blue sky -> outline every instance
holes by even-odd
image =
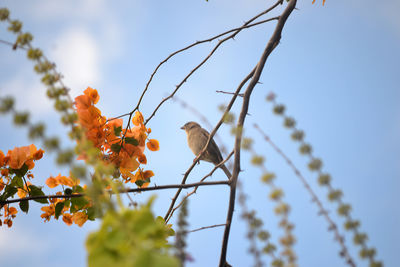
[[[261,79],[252,96],[245,134],[254,137],[256,150],[266,156],[266,167],[277,174],[276,184],[284,189],[286,201],[293,207],[289,218],[296,224],[295,233],[298,242],[295,247],[300,266],[344,266],[338,255],[338,247],[323,218],[317,216],[317,209],[310,201],[310,197],[283,160],[251,128],[256,121],[300,169],[340,226],[344,222],[335,216],[336,207],[326,201],[326,191],[317,186],[315,175],[306,169],[307,160],[298,155],[296,144],[290,141],[289,132],[283,128],[281,119],[271,114],[271,105],[265,102],[265,96],[273,90],[277,95],[277,101],[286,104],[288,113],[296,118],[299,127],[306,132],[306,140],[312,144],[316,155],[324,160],[324,170],[332,174],[334,186],[343,189],[344,200],[352,204],[354,217],[361,220],[361,230],[369,233],[369,244],[377,248],[377,258],[383,260],[386,266],[397,266],[400,234],[399,182],[400,170],[400,95],[398,70],[400,37],[399,2],[394,0],[378,1],[327,1],[325,5],[299,0],[298,8],[289,19],[284,29],[281,42],[268,60]],[[9,8],[12,18],[23,20],[24,28],[34,35],[34,45],[41,48],[63,74],[73,96],[79,95],[88,85],[99,90],[100,98],[99,106],[105,115],[110,117],[129,112],[135,105],[152,71],[161,60],[174,51],[194,42],[238,26],[270,5],[272,1],[251,0],[191,1],[178,0],[164,1],[107,1],[101,0],[67,1],[37,0],[33,1],[3,0],[0,4]],[[28,215],[19,214],[12,229],[0,228],[0,255],[3,266],[86,266],[84,242],[87,233],[99,227],[97,222],[90,222],[81,228],[74,226],[68,227],[60,221],[41,222],[39,205],[33,205]],[[218,105],[228,102],[231,97],[214,92],[218,90],[232,91],[257,62],[273,28],[273,23],[244,31],[235,40],[225,43],[210,61],[184,84],[177,95],[199,110],[214,124],[219,120]],[[148,166],[157,174],[152,181],[157,184],[177,184],[194,158],[187,146],[185,133],[179,129],[185,122],[199,118],[169,100],[151,121],[152,136],[160,141],[161,150],[150,154]],[[23,51],[13,51],[7,46],[0,44],[0,97],[12,93],[17,99],[17,108],[31,110],[33,121],[46,120],[50,133],[65,136],[65,131],[45,94],[45,90]],[[174,58],[161,68],[143,102],[142,111],[147,118],[156,106],[212,48],[212,44],[204,44]],[[190,229],[225,222],[229,191],[222,187],[200,189],[190,200]],[[249,197],[248,206],[255,208],[276,241],[281,235],[268,195],[269,189],[259,183],[260,171],[249,164],[249,155],[244,154],[240,178]],[[212,229],[190,234],[188,251],[195,260],[187,266],[216,266],[219,257],[222,229]],[[245,238],[245,225],[239,218],[240,209],[236,208],[227,259],[234,266],[251,266],[252,260],[246,251],[249,245]],[[0,117],[0,149],[6,151],[17,145],[27,145],[26,130],[14,127],[10,116]],[[35,170],[37,182],[43,182],[48,176],[68,172],[53,166],[53,158],[39,161]],[[164,216],[174,191],[165,191],[159,193],[153,211],[158,215]],[[213,166],[203,161],[192,173],[189,180],[194,183]],[[233,147],[228,125],[219,132],[229,150]],[[1,23],[0,39],[14,41],[13,37]],[[366,262],[358,260],[356,250],[351,249],[352,256],[357,259],[358,266],[367,266]],[[211,180],[223,179],[223,172],[218,170]],[[139,201],[144,201],[150,194],[132,196]],[[241,106],[239,101],[233,108],[237,112]],[[347,244],[351,245],[351,236],[346,236]]]

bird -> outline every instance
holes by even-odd
[[[180,128],[186,131],[187,136],[188,146],[197,157],[205,146],[210,135],[208,131],[203,128],[196,122],[190,121],[185,124]],[[199,159],[202,160],[213,163],[215,165],[220,164],[223,160],[221,153],[217,145],[213,139],[211,139],[207,148],[203,154]],[[227,167],[223,164],[219,166],[222,169],[229,179],[231,178],[231,174]]]

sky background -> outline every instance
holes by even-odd
[[[335,215],[336,206],[326,201],[326,190],[318,187],[316,175],[306,170],[307,159],[298,155],[298,145],[290,141],[290,133],[282,127],[282,120],[271,113],[272,105],[265,101],[265,96],[272,91],[277,94],[277,102],[286,104],[287,114],[294,117],[314,149],[314,155],[323,159],[325,171],[332,175],[332,185],[344,191],[344,201],[352,204],[354,218],[361,220],[361,231],[368,232],[369,244],[377,249],[377,259],[383,260],[386,266],[398,266],[400,211],[400,137],[400,106],[399,71],[400,21],[398,17],[400,2],[392,0],[382,2],[369,0],[337,1],[327,0],[324,7],[320,1],[313,5],[309,1],[301,1],[286,23],[280,43],[268,60],[259,84],[252,95],[244,135],[253,137],[255,151],[266,156],[266,167],[277,174],[276,185],[283,188],[286,200],[291,206],[290,220],[296,224],[294,232],[297,242],[294,248],[298,256],[299,266],[344,266],[343,260],[338,257],[339,245],[335,243],[324,219],[317,215],[317,208],[290,168],[256,132],[251,125],[256,122],[291,159],[304,175],[339,225],[343,225],[343,220]],[[107,117],[119,116],[133,109],[150,75],[159,62],[171,53],[197,40],[204,39],[237,26],[272,5],[272,1],[250,0],[193,0],[148,1],[60,0],[0,0],[0,6],[9,8],[12,18],[21,20],[24,24],[23,30],[31,32],[34,36],[33,46],[42,48],[48,58],[56,63],[74,98],[89,86],[97,89],[100,95],[99,107]],[[0,256],[3,266],[86,266],[85,241],[87,234],[98,227],[98,222],[88,222],[81,228],[75,225],[68,227],[61,220],[42,223],[40,205],[33,203],[28,215],[19,213],[11,229],[0,227]],[[220,118],[218,105],[229,102],[230,96],[216,93],[216,90],[233,91],[257,62],[274,27],[272,23],[243,31],[236,38],[225,43],[210,61],[183,85],[176,95],[200,111],[214,126]],[[161,149],[157,152],[147,152],[149,168],[156,174],[152,181],[158,185],[179,183],[194,157],[187,146],[185,133],[179,129],[185,122],[200,119],[173,101],[167,101],[148,125],[153,129],[152,136],[160,141]],[[0,43],[0,96],[15,95],[17,108],[31,111],[33,122],[44,120],[48,126],[48,133],[63,136],[64,146],[68,145],[65,131],[45,94],[45,88],[22,50],[12,51],[10,47]],[[158,103],[208,54],[214,43],[202,45],[175,57],[161,68],[144,99],[141,109],[145,117],[149,116]],[[248,196],[248,207],[256,209],[275,242],[282,235],[273,212],[274,206],[268,198],[269,189],[260,183],[260,171],[249,164],[250,155],[243,153],[240,179]],[[220,186],[199,189],[190,199],[189,229],[225,222],[229,189]],[[223,229],[216,228],[189,234],[188,250],[194,261],[186,266],[217,266]],[[239,219],[240,209],[236,206],[228,251],[228,261],[234,266],[252,266],[252,259],[247,252],[246,225]],[[26,129],[13,127],[11,116],[1,116],[0,147],[2,151],[29,144]],[[34,170],[36,183],[43,183],[49,175],[68,174],[67,170],[54,167],[52,155],[46,153],[45,158],[37,163]],[[155,214],[164,216],[175,190],[159,192],[153,209]],[[188,182],[196,182],[212,168],[211,164],[203,162],[193,170]],[[229,126],[224,125],[218,133],[230,151],[233,147],[233,138],[229,133]],[[369,266],[359,259],[348,234],[345,239],[358,266]],[[0,26],[0,39],[14,42],[14,36],[5,30],[7,26],[3,22]],[[139,202],[145,201],[153,192],[132,196]],[[224,179],[223,171],[218,170],[210,180]],[[237,115],[241,105],[240,99],[233,108]]]

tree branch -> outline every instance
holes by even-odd
[[[216,185],[228,185],[230,181],[214,181],[212,182],[200,182],[188,184],[179,184],[165,185],[157,186],[142,188],[136,188],[121,190],[117,193],[126,193],[139,192],[152,191],[166,189],[172,189],[177,188],[181,189],[201,186]],[[86,194],[80,193],[81,194],[58,195],[31,196],[22,198],[2,201],[0,201],[0,206],[7,204],[19,202],[26,200],[38,200],[56,198],[73,198],[86,196]],[[109,193],[113,194],[114,192],[110,191]]]
[[[216,39],[220,36],[224,35],[233,31],[234,33],[220,40],[206,57],[203,61],[202,61],[186,75],[184,79],[178,84],[173,92],[167,97],[163,99],[157,106],[153,112],[146,120],[144,124],[146,125],[150,120],[156,113],[163,103],[167,101],[168,99],[172,98],[179,89],[195,71],[197,71],[203,64],[207,62],[210,57],[214,54],[221,44],[230,39],[232,39],[242,30],[250,27],[250,23],[259,17],[267,13],[273,9],[280,4],[283,0],[279,0],[275,5],[259,14],[248,21],[241,27],[234,29],[222,34],[216,36],[209,39],[197,42],[173,53],[158,65],[155,70],[152,74],[143,92],[138,104],[135,108],[137,110],[144,95],[148,89],[148,86],[159,67],[164,63],[170,58],[178,53],[190,48],[198,44]],[[279,17],[274,17],[269,19],[256,23],[255,22],[253,26],[270,21],[279,19]]]
[[[230,186],[230,196],[225,229],[224,234],[221,251],[221,254],[219,266],[222,267],[226,266],[226,256],[229,237],[235,202],[236,192],[236,185],[240,169],[240,149],[242,134],[241,130],[243,127],[244,121],[248,111],[250,96],[254,88],[258,82],[266,61],[268,57],[274,49],[279,43],[282,31],[287,19],[296,6],[297,0],[290,0],[287,6],[281,15],[278,21],[275,29],[257,65],[256,70],[244,94],[242,108],[237,125],[238,132],[235,139],[235,143],[234,152],[235,150],[234,166]]]
[[[225,226],[225,224],[217,224],[215,225],[207,226],[199,228],[192,230],[187,231],[187,233],[190,233],[202,230],[207,229],[218,227]]]
[[[269,19],[260,21],[256,23],[250,24],[252,22],[262,16],[268,13],[280,4],[282,4],[284,0],[278,0],[275,4],[266,10],[257,15],[248,21],[242,26],[237,28],[232,29],[212,37],[204,40],[198,41],[195,42],[181,49],[174,52],[162,61],[160,62],[151,75],[149,79],[135,108],[132,112],[138,109],[144,96],[148,89],[150,84],[153,79],[159,68],[171,58],[176,55],[195,46],[203,43],[210,42],[216,39],[232,32],[236,31],[238,32],[233,35],[235,35],[243,29],[252,27],[261,24],[265,23],[272,20],[277,19],[277,17],[276,17]]]

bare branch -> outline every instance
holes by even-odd
[[[178,184],[166,185],[156,186],[144,188],[135,188],[122,190],[117,193],[126,193],[139,192],[152,191],[166,189],[172,189],[177,188],[181,189],[201,186],[224,185],[228,185],[230,181],[216,181],[212,182],[200,182],[189,184]],[[52,195],[36,196],[32,196],[16,199],[0,201],[0,206],[7,204],[19,202],[26,200],[36,200],[49,199],[62,198],[60,199],[67,198],[73,198],[87,196],[84,194],[71,194],[67,195]],[[113,190],[108,192],[111,194],[114,194]]]
[[[25,47],[20,45],[15,45],[17,44],[4,40],[0,39],[0,43],[4,43],[3,44],[11,46],[14,50],[17,48],[18,48],[25,50],[29,50]]]
[[[238,117],[237,129],[243,129],[244,121],[248,111],[249,102],[252,91],[258,82],[267,59],[276,46],[278,45],[281,38],[282,31],[287,19],[296,6],[297,0],[290,0],[287,6],[280,17],[273,33],[257,65],[256,70],[244,94],[242,108],[239,118]],[[242,134],[242,131],[239,130],[236,136],[234,149],[235,153],[233,172],[232,174],[230,186],[230,196],[225,229],[224,234],[221,251],[221,254],[219,266],[222,267],[226,266],[226,255],[231,224],[233,215],[236,193],[236,185],[240,169],[240,150]]]
[[[265,14],[277,6],[283,1],[279,0],[274,6],[254,17],[250,20],[246,22],[243,26],[233,30],[227,32],[234,32],[234,33],[220,40],[219,41],[208,55],[194,68],[185,77],[176,87],[174,91],[167,97],[163,99],[157,106],[151,115],[145,120],[145,126],[149,121],[156,113],[163,103],[167,101],[168,99],[172,98],[179,89],[195,71],[197,71],[203,64],[207,62],[210,57],[214,54],[221,44],[230,39],[232,39],[242,30],[246,28],[250,27],[249,24],[260,16]],[[168,57],[158,65],[156,69],[153,73],[143,92],[138,104],[134,109],[138,109],[141,100],[148,89],[148,86],[159,67],[164,63],[171,57],[178,53],[187,49],[199,43],[206,42],[207,40],[197,42],[187,47],[175,52]],[[279,17],[273,17],[262,22],[266,22],[279,19]],[[253,26],[260,24],[261,23],[256,23]],[[218,37],[216,37],[210,39],[214,39]],[[226,34],[221,34],[224,35]]]
[[[217,93],[230,94],[235,94],[232,92],[227,92],[219,90],[216,90]],[[243,94],[238,94],[238,96],[242,97],[245,95]]]
[[[187,194],[181,201],[171,212],[169,216],[166,220],[167,223],[169,220],[173,215],[176,210],[179,209],[186,199],[197,192],[198,187],[195,187],[193,191]],[[207,178],[211,176],[215,171],[227,161],[228,161],[231,156],[232,156],[234,152],[232,151],[225,160],[224,160],[214,167],[212,171],[201,179],[200,182],[202,182]]]
[[[181,49],[174,52],[162,61],[160,62],[151,75],[148,81],[136,106],[133,111],[138,109],[144,96],[148,89],[150,84],[153,79],[159,68],[171,58],[176,55],[195,46],[203,43],[210,42],[216,39],[232,32],[236,32],[232,38],[243,29],[249,28],[255,26],[274,20],[278,19],[278,17],[274,17],[269,19],[263,20],[256,23],[250,24],[252,22],[262,16],[268,13],[280,4],[282,4],[283,0],[278,0],[275,4],[266,10],[257,15],[248,21],[242,26],[237,28],[232,29],[212,37],[204,40],[198,41],[195,42]]]
[[[215,225],[207,226],[199,228],[192,230],[186,232],[188,233],[195,232],[206,229],[214,228],[218,227],[225,226],[225,224],[217,224]]]

